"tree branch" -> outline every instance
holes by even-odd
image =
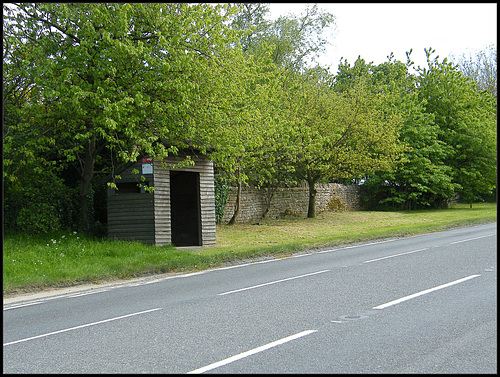
[[[63,29],[63,28],[39,16],[36,14],[31,14],[27,11],[24,9],[22,9],[28,16],[32,18],[58,30],[65,35],[69,37],[75,41],[75,42],[80,43],[80,39],[76,36],[67,32],[67,29]]]

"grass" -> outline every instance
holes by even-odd
[[[131,278],[148,274],[201,270],[218,266],[228,262],[264,256],[285,256],[302,250],[329,247],[390,237],[412,235],[496,221],[496,203],[477,203],[471,209],[466,204],[458,204],[449,209],[414,211],[371,211],[323,213],[314,218],[265,219],[258,224],[217,225],[217,245],[195,251],[179,250],[171,246],[157,247],[134,242],[90,238],[77,233],[60,232],[46,236],[4,235],[3,272],[3,289],[5,294],[92,282]]]

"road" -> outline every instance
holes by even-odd
[[[167,275],[26,300],[4,300],[3,373],[426,373],[497,373],[497,248],[496,223],[435,233],[296,254],[288,258],[266,259],[183,275]]]

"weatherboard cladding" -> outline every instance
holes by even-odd
[[[159,160],[153,160],[153,174],[145,175],[147,183],[154,187],[154,193],[139,193],[121,194],[115,195],[115,190],[109,190],[108,203],[108,237],[120,239],[132,239],[160,246],[171,243],[170,178],[170,170],[174,169],[180,171],[194,172],[199,173],[200,193],[201,239],[202,245],[215,244],[216,236],[215,204],[214,183],[213,162],[207,159],[191,157],[196,165],[179,168],[172,167],[182,159],[172,157],[165,160],[167,166],[163,166]],[[138,177],[132,174],[132,169],[142,170],[141,161],[129,166],[120,174],[121,178],[117,183],[138,182]]]

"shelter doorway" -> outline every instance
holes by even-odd
[[[202,242],[201,231],[200,190],[200,180],[199,173],[182,171],[171,170],[170,175],[171,220],[171,238],[173,246],[201,246]]]

